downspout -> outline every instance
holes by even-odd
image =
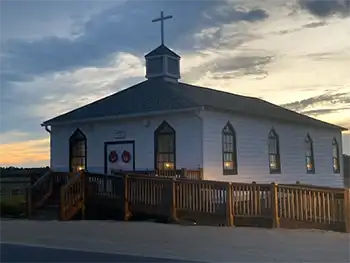
[[[45,130],[50,134],[51,134],[51,129],[47,127],[50,127],[48,125],[44,125]]]
[[[50,141],[51,139],[51,127],[50,125],[50,129],[48,125],[41,124],[41,126],[45,128],[45,129],[50,135]],[[52,160],[50,156],[50,168],[51,170],[52,168]],[[50,154],[51,156],[51,141],[50,143]]]

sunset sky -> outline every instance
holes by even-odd
[[[0,166],[45,166],[49,164],[49,134],[39,125],[45,120],[123,89],[144,80],[144,54],[158,46],[160,41],[159,25],[150,21],[158,17],[162,9],[166,15],[173,15],[173,19],[165,21],[165,43],[182,57],[181,64],[182,81],[245,95],[254,96],[325,121],[350,128],[350,0],[313,0],[277,1],[265,0],[201,1],[197,0],[168,1],[135,1],[131,0],[117,1],[32,1],[1,0],[1,90],[0,99],[1,109]],[[344,133],[343,140],[344,153],[350,154],[350,133]]]

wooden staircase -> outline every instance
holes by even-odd
[[[80,213],[84,217],[85,194],[87,186],[84,174],[83,172],[77,173],[66,173],[49,171],[36,182],[32,185],[27,187],[27,215],[29,219],[38,220],[71,220]]]

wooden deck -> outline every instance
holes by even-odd
[[[314,228],[346,232],[350,232],[349,189],[317,187],[306,185],[278,185],[274,183],[268,184],[249,184],[199,180],[193,180],[186,178],[156,176],[151,174],[144,175],[135,173],[131,174],[119,172],[114,175],[108,175],[83,172],[78,176],[66,175],[65,184],[61,189],[60,196],[61,220],[68,220],[78,211],[82,211],[83,217],[98,214],[101,208],[111,214],[118,213],[123,220],[129,220],[132,216],[141,215],[168,219],[172,221],[185,222],[189,221],[196,224],[222,226],[245,226],[295,228]],[[46,196],[41,192],[42,197]]]

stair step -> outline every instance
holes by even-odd
[[[55,220],[59,219],[59,212],[55,210],[47,210],[43,209],[43,210],[36,211],[36,212],[32,217],[31,219],[38,220]]]
[[[60,209],[59,205],[46,205],[40,209],[38,210],[41,211],[58,211]]]
[[[59,204],[60,202],[52,200],[50,201],[49,201],[45,204],[48,205],[55,205],[59,206]]]

